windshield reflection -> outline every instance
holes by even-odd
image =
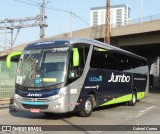
[[[53,51],[53,49],[41,51],[42,50],[29,50],[24,51],[24,53],[20,58],[19,65],[18,63],[17,75],[16,84],[21,85],[27,87],[44,87],[54,85],[59,83],[63,83],[65,79],[66,69],[67,60],[68,54],[68,48],[69,50],[68,46],[67,49],[61,48],[56,49],[59,50],[64,50],[62,51],[55,51],[55,47]]]

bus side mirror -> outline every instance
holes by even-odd
[[[73,54],[73,66],[75,67],[79,66],[79,55],[78,48],[72,48]]]
[[[6,59],[6,67],[9,68],[10,68],[11,57],[12,59],[14,57],[22,54],[22,52],[13,52],[9,54]]]

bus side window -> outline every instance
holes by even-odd
[[[117,61],[116,57],[117,57],[115,52],[113,52],[109,50],[107,52],[106,50],[105,59],[105,69],[112,70],[117,70],[117,62],[116,59]]]
[[[91,68],[107,69],[108,70],[115,70],[117,69],[116,54],[116,53],[110,50],[102,49],[104,48],[94,47],[92,53],[91,61],[90,64]]]
[[[71,53],[70,63],[69,70],[69,79],[75,79],[79,78],[82,74],[84,69],[88,54],[89,50],[89,45],[88,47],[83,45],[84,44],[75,44],[74,47],[75,48],[79,49],[78,50],[79,56],[79,64],[78,66],[74,66],[73,63],[73,58],[74,54],[73,56],[73,50]]]
[[[126,72],[128,69],[128,65],[127,65],[129,61],[127,58],[128,57],[120,53],[117,53],[117,54],[118,67],[117,65],[118,69],[117,67],[118,71],[121,71]]]
[[[75,67],[73,64],[73,50],[71,53],[70,63],[69,68],[69,77],[70,79],[78,77],[78,75],[77,70],[78,72],[78,67]]]
[[[106,51],[101,51],[101,48],[95,47],[94,46],[92,53],[90,64],[91,68],[94,68],[105,69],[105,55]]]

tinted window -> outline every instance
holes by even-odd
[[[116,60],[116,53],[111,51],[112,50],[101,49],[103,48],[94,47],[93,50],[91,58],[91,60],[90,64],[91,68],[98,68],[112,70],[116,70],[116,65],[117,67]]]
[[[94,46],[92,53],[91,60],[90,64],[91,68],[100,68],[105,69],[105,56],[106,52],[101,50],[101,48],[95,47]]]
[[[147,61],[146,61],[139,59],[135,59],[135,69],[134,67],[135,73],[146,74],[148,73]]]
[[[117,58],[116,53],[109,50],[107,52],[106,50],[105,57],[105,69],[112,70],[117,70]]]
[[[147,61],[139,59],[140,58],[133,57],[129,55],[124,54],[119,52],[116,52],[112,50],[106,50],[98,47],[94,47],[92,53],[90,64],[91,68],[98,68],[110,70],[114,70],[126,72],[130,72],[134,71],[134,73],[139,73],[143,74],[147,72]]]
[[[136,59],[128,55],[123,54],[119,53],[117,53],[117,60],[118,66],[117,67],[118,71],[132,72],[131,71],[131,69],[137,67],[138,62],[137,64],[136,62],[138,61]]]
[[[118,66],[117,67],[118,71],[123,71],[127,70],[127,63],[128,61],[127,56],[123,55],[124,54],[117,53],[117,60]]]

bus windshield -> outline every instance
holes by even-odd
[[[21,85],[27,87],[44,87],[53,85],[63,83],[65,79],[66,69],[67,61],[68,57],[68,53],[69,47],[66,47],[62,48],[56,48],[45,50],[38,49],[32,50],[25,50],[21,56],[19,62],[17,70],[17,75],[16,84]]]

